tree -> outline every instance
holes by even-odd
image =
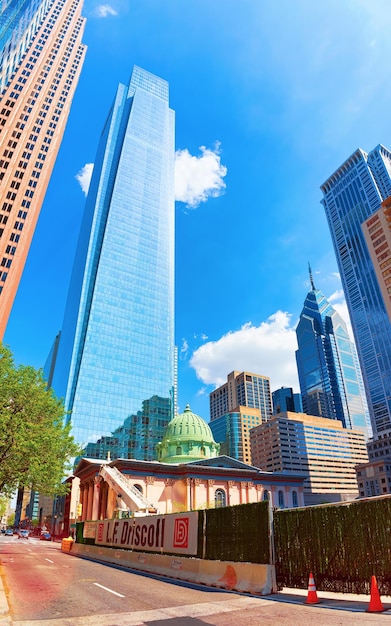
[[[30,366],[15,366],[11,351],[0,343],[0,494],[10,496],[17,488],[28,487],[44,495],[64,494],[68,488],[63,482],[66,470],[70,468],[70,460],[80,454],[80,448],[70,434],[71,424],[64,425],[64,403],[57,398],[52,390],[48,390],[42,370],[37,370]]]

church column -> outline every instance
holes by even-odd
[[[235,485],[235,481],[230,480],[232,481],[227,481],[227,506],[230,506],[231,502],[231,490]]]
[[[93,481],[88,482],[87,509],[87,513],[86,520],[91,520],[92,518],[93,497],[94,489],[94,485]]]
[[[145,491],[145,498],[149,501],[150,501],[149,494],[148,486],[154,484],[155,478],[154,476],[146,476],[145,479],[145,486],[146,484]]]
[[[82,492],[82,521],[85,521],[87,518],[88,497],[88,483],[83,483]]]
[[[212,489],[215,483],[216,482],[212,479],[208,479],[210,480],[207,480],[207,506],[210,507],[214,506],[214,498],[212,499],[211,497],[212,493]]]
[[[100,485],[101,481],[99,476],[94,477],[93,488],[93,493],[92,514],[92,520],[98,520],[99,518],[99,503],[100,489]]]

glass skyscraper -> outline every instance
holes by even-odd
[[[44,16],[53,0],[0,0],[0,94],[7,85],[12,75],[19,65],[31,42],[41,24]]]
[[[167,82],[135,66],[128,85],[119,84],[114,102],[102,133],[96,157],[77,248],[53,377],[53,387],[57,394],[64,398],[74,437],[85,449],[86,456],[98,458],[117,457],[151,460],[156,458],[155,445],[162,439],[165,427],[174,415],[174,382],[175,378],[174,323],[174,113],[169,107],[169,91]]]
[[[374,437],[391,429],[391,326],[381,294],[372,262],[365,241],[361,225],[380,207],[381,202],[391,195],[391,152],[381,144],[368,153],[359,148],[321,187],[324,196],[322,201],[327,217],[351,320],[365,387]],[[385,250],[383,254],[388,255],[389,251]]]
[[[355,347],[349,336],[346,325],[340,316],[333,308],[320,290],[316,289],[310,271],[311,288],[306,297],[296,330],[298,345],[296,356],[303,408],[305,414],[326,418],[340,420],[345,428],[360,430],[368,437],[369,416]]]

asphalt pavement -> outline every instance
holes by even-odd
[[[336,593],[317,591],[318,603],[312,605],[318,609],[347,611],[350,615],[352,620],[354,614],[361,613],[368,613],[369,617],[370,598],[366,595]],[[262,597],[266,600],[295,605],[304,605],[309,591],[305,590],[284,588],[280,593]],[[9,608],[6,591],[4,585],[3,577],[0,577],[0,626],[12,626],[13,623],[9,614]],[[387,616],[391,617],[391,597],[386,597],[382,596],[380,600],[385,610],[377,615],[379,616]]]

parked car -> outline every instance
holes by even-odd
[[[5,530],[5,535],[8,536],[13,536],[13,529],[9,528]]]
[[[49,541],[51,540],[51,534],[48,532],[42,532],[40,538],[40,540]]]
[[[29,531],[27,530],[23,529],[18,532],[18,539],[28,539],[29,537]]]

